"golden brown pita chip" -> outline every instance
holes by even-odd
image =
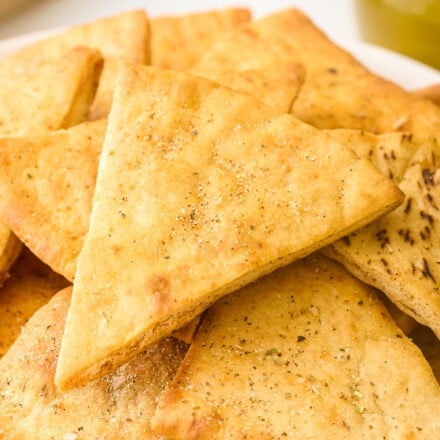
[[[106,116],[110,110],[112,93],[118,69],[118,61],[127,61],[137,63],[148,63],[150,59],[150,50],[149,25],[144,10],[135,10],[126,12],[113,16],[96,20],[90,23],[75,26],[34,44],[27,46],[19,52],[8,57],[7,61],[39,63],[45,60],[51,60],[59,57],[70,49],[76,46],[87,46],[100,50],[105,60],[105,64],[96,97],[90,110],[89,119],[98,119]]]
[[[153,429],[169,438],[192,439],[373,438],[437,438],[440,434],[440,417],[437,412],[440,401],[440,388],[422,354],[401,332],[391,319],[372,289],[355,279],[337,264],[316,255],[282,269],[222,299],[209,310],[184,361],[170,386],[162,396],[152,422]]]
[[[283,114],[251,98],[204,79],[181,73],[127,64],[120,74],[100,162],[90,228],[78,261],[72,300],[57,368],[56,384],[63,389],[103,374],[133,356],[144,347],[188,322],[218,298],[268,272],[316,249],[376,218],[401,202],[401,192],[367,161],[360,159],[342,144],[287,114]]]
[[[101,55],[95,50],[84,47],[79,47],[63,53],[59,58],[34,64],[29,60],[16,59],[9,59],[0,63],[0,136],[21,135],[29,133],[41,133],[71,126],[83,121],[93,98],[96,90],[102,65]]]
[[[218,38],[242,24],[250,20],[251,14],[248,9],[234,8],[202,13],[198,13],[172,17],[159,17],[151,20],[151,39],[152,65],[163,68],[177,70],[188,70]]]
[[[118,369],[114,374],[62,394],[57,393],[53,384],[56,361],[69,302],[71,289],[67,288],[55,295],[51,301],[34,315],[23,330],[22,334],[0,362],[0,437],[5,440],[28,440],[67,439],[84,440],[94,439],[117,440],[159,439],[150,429],[150,423],[159,393],[172,377],[182,358],[185,350],[182,344],[170,338],[161,341],[141,353],[134,360]]]
[[[300,90],[305,78],[305,72],[303,66],[296,64],[276,64],[267,68],[255,70],[245,70],[227,73],[219,76],[217,80],[220,84],[225,85],[236,91],[243,93],[255,98],[268,105],[278,109],[283,112],[289,112]]]
[[[76,269],[76,259],[82,247],[88,228],[99,158],[106,127],[106,120],[83,123],[69,129],[57,131],[46,135],[0,139],[0,167],[3,171],[0,175],[0,216],[18,237],[23,242],[43,261],[57,272],[72,280]]]
[[[199,75],[214,79],[226,71],[248,69],[259,69],[275,62],[298,62],[306,68],[307,78],[293,109],[293,114],[305,121],[319,128],[348,128],[361,129],[378,133],[400,130],[422,134],[437,132],[440,128],[440,111],[434,104],[414,96],[395,85],[371,73],[352,56],[332,42],[299,10],[288,9],[249,23],[219,40],[194,67],[194,71]]]
[[[31,252],[24,248],[20,256],[12,267],[10,276],[0,290],[0,357],[4,355],[20,334],[22,328],[33,314],[41,307],[48,302],[55,293],[69,284],[63,277],[51,271],[49,267],[44,264],[34,256]]]
[[[406,201],[396,210],[364,228],[357,231],[344,239],[332,244],[325,250],[326,254],[340,261],[354,274],[364,281],[382,290],[399,308],[419,322],[430,327],[436,334],[440,336],[440,264],[440,251],[437,244],[440,240],[438,220],[438,212],[440,204],[440,172],[438,166],[440,162],[438,141],[432,137],[427,140],[419,140],[419,148],[413,156],[399,184],[406,197]]]

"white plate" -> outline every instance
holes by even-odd
[[[437,70],[404,56],[386,49],[363,42],[357,41],[351,41],[349,42],[338,42],[336,43],[348,50],[361,62],[372,71],[397,84],[409,90],[425,87],[433,84],[440,83],[440,71]],[[10,54],[24,46],[55,33],[61,29],[51,29],[23,35],[0,41],[0,57]]]

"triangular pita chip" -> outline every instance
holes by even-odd
[[[48,302],[55,293],[69,284],[64,278],[53,272],[25,248],[17,260],[12,268],[10,276],[0,290],[0,357],[6,353],[8,349],[20,334],[21,329],[32,315],[41,307]]]
[[[85,122],[69,129],[57,131],[46,135],[0,139],[0,167],[3,171],[0,175],[0,216],[18,237],[23,242],[43,261],[68,279],[73,280],[76,267],[76,259],[82,247],[88,228],[99,158],[106,128],[106,120]]]
[[[78,261],[73,293],[57,369],[56,382],[60,388],[66,388],[103,374],[132,357],[144,347],[188,322],[221,296],[340,237],[383,214],[401,202],[401,192],[367,161],[360,159],[345,146],[287,114],[283,114],[253,99],[212,82],[185,74],[137,65],[126,65],[120,74],[100,162],[89,231]]]
[[[61,394],[56,391],[53,383],[56,361],[69,302],[71,289],[69,288],[56,294],[53,299],[33,316],[24,329],[20,337],[0,362],[0,438],[5,439],[28,439],[41,440],[54,439],[67,440],[71,439],[82,440],[96,439],[117,440],[159,439],[151,432],[150,423],[158,396],[166,384],[170,381],[184,354],[185,347],[171,338],[165,339],[142,352],[139,356],[110,375],[87,385]]]
[[[439,145],[435,138],[413,140],[420,147],[413,156],[399,184],[406,197],[406,201],[398,209],[360,230],[326,248],[326,254],[340,261],[353,273],[361,279],[381,289],[398,307],[421,323],[430,327],[440,337],[440,250],[437,244],[440,238],[438,209],[440,205],[440,194]],[[399,156],[396,150],[397,161]]]
[[[420,133],[434,133],[440,129],[440,110],[427,100],[421,99],[370,72],[348,53],[329,40],[300,10],[288,9],[241,26],[239,29],[220,39],[202,58],[194,67],[194,72],[215,80],[218,75],[226,71],[248,69],[257,69],[270,65],[275,62],[296,62],[304,65],[307,73],[307,78],[293,109],[293,113],[301,119],[319,128],[352,128],[368,130],[372,132],[409,131]]]
[[[0,201],[0,216],[26,245],[41,259],[69,280],[73,280],[76,267],[76,259],[82,247],[84,237],[87,232],[99,158],[106,127],[106,120],[84,123],[69,129],[35,137],[0,139],[0,166],[3,172],[0,176],[0,190],[4,196]],[[302,82],[304,73],[299,65],[282,65],[269,69],[239,72],[225,76],[224,83],[230,87],[254,96],[286,112],[289,110]],[[64,158],[61,166],[59,157]]]
[[[78,47],[62,53],[59,57],[33,64],[32,60],[16,59],[8,59],[0,64],[0,136],[27,134],[41,133],[71,126],[83,121],[93,98],[96,90],[102,65],[102,60],[98,51],[84,47]]]
[[[230,439],[381,438],[438,438],[440,434],[440,388],[422,354],[401,332],[388,315],[372,289],[356,280],[339,265],[321,257],[313,256],[276,272],[219,301],[208,312],[173,382],[162,396],[152,422],[153,429],[167,438],[192,439]]]
[[[99,19],[89,23],[75,26],[62,31],[50,37],[27,46],[18,52],[8,57],[6,61],[40,63],[45,60],[51,60],[59,57],[70,49],[76,46],[88,46],[99,50],[103,55],[105,62],[96,97],[89,114],[90,119],[98,119],[107,115],[111,106],[111,98],[118,69],[118,61],[126,61],[145,64],[150,61],[150,49],[149,26],[144,10],[135,10],[118,14],[110,17]]]
[[[218,38],[242,24],[250,20],[251,14],[248,9],[238,8],[234,8],[202,13],[197,13],[178,16],[168,16],[151,19],[151,41],[152,65],[163,68],[177,70],[188,70]]]

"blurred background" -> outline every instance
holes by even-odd
[[[280,0],[264,1],[220,0],[187,0],[183,1],[169,0],[125,0],[120,2],[111,0],[0,0],[0,38],[5,38],[24,33],[31,32],[47,28],[58,27],[93,19],[108,14],[139,7],[144,8],[153,16],[165,13],[174,13],[221,8],[229,5],[242,6],[251,6],[260,16],[267,12],[293,6],[299,7],[307,13],[320,25],[332,32],[351,39],[359,37],[354,20],[354,7],[353,0],[292,0],[286,1]]]
[[[440,0],[265,0],[243,1],[237,0],[188,0],[184,1],[168,0],[125,0],[121,2],[105,0],[0,0],[0,40],[23,34],[50,28],[57,28],[90,20],[99,17],[134,8],[145,8],[151,16],[180,13],[221,8],[229,6],[248,6],[254,10],[257,17],[286,7],[299,7],[305,12],[330,36],[339,41],[367,41],[392,49],[440,69]]]

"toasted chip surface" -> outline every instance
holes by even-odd
[[[10,276],[5,283],[0,289],[0,357],[4,355],[20,334],[22,328],[33,314],[41,307],[48,302],[55,293],[68,285],[67,280],[55,273],[34,256],[31,252],[24,248],[20,256],[17,260],[12,268]]]
[[[57,272],[72,280],[76,269],[76,259],[82,247],[88,228],[99,158],[106,128],[106,120],[85,122],[69,129],[57,131],[46,135],[8,138],[0,139],[0,191],[3,196],[0,201],[0,216],[21,240],[42,260]]]
[[[131,440],[159,438],[150,431],[150,422],[159,394],[172,377],[183,356],[185,349],[183,345],[170,338],[161,341],[143,352],[135,359],[108,376],[87,385],[62,394],[57,393],[53,384],[57,356],[70,298],[71,287],[56,294],[50,302],[36,313],[28,323],[17,341],[0,362],[0,438],[7,440],[41,440],[74,438],[78,440],[100,439],[111,440],[127,439]]]
[[[228,86],[234,90],[248,95],[255,98],[268,105],[278,109],[283,112],[290,112],[294,101],[297,97],[301,87],[304,82],[305,72],[302,65],[289,63],[279,63],[267,68],[252,70],[245,70],[230,72],[226,72],[218,77],[217,80],[220,84]]]
[[[120,75],[101,157],[89,232],[78,262],[73,294],[57,369],[56,384],[64,388],[98,375],[131,357],[143,347],[186,323],[219,297],[258,277],[316,249],[385,212],[401,201],[401,192],[367,161],[360,159],[344,146],[287,114],[281,114],[251,98],[206,80],[185,74],[128,64]]]
[[[168,438],[191,439],[308,438],[408,438],[437,438],[440,433],[440,420],[437,409],[440,402],[440,389],[426,361],[416,347],[400,332],[371,288],[354,279],[341,265],[315,255],[276,272],[222,299],[209,310],[174,380],[161,398],[152,423],[155,430]]]
[[[438,155],[439,149],[438,142],[435,138],[417,139],[411,137],[410,141],[402,142],[404,173],[399,179],[399,186],[406,195],[406,200],[399,208],[346,238],[332,244],[325,250],[326,254],[340,261],[359,278],[381,289],[399,308],[419,322],[430,327],[439,337],[440,333],[440,302],[439,293],[440,269],[438,263],[440,256],[437,244],[439,239],[438,223],[439,185]],[[399,162],[400,151],[396,148],[394,152],[395,161]],[[408,161],[408,149],[413,152]],[[413,146],[419,147],[414,151]]]
[[[84,237],[88,228],[99,158],[106,127],[106,120],[82,123],[72,128],[41,136],[17,137],[0,140],[0,166],[4,172],[0,176],[0,189],[5,195],[0,201],[0,215],[23,242],[46,263],[69,280],[73,280],[76,267],[76,260],[82,247]],[[230,87],[254,96],[283,111],[289,110],[303,80],[304,71],[299,65],[284,65],[270,69],[238,72],[226,75],[223,82]],[[276,80],[276,84],[272,85],[272,80]]]
[[[163,68],[177,70],[188,70],[219,37],[251,19],[251,14],[249,10],[242,8],[231,8],[222,10],[176,16],[168,16],[151,19],[151,37],[152,65]]]
[[[22,58],[13,58],[4,60],[0,64],[0,98],[2,105],[0,105],[0,132],[1,136],[31,133],[41,133],[71,126],[83,121],[87,112],[96,90],[102,65],[102,59],[98,51],[84,47],[78,47],[64,52],[52,59],[35,62]]]

